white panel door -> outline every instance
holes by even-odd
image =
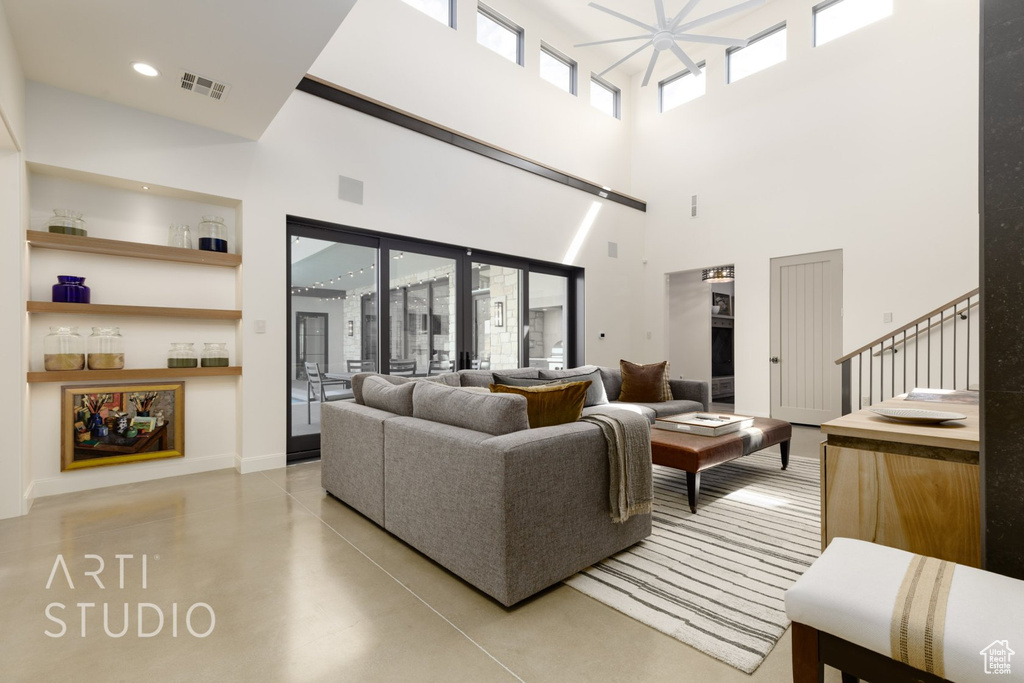
[[[842,251],[830,251],[771,259],[771,341],[770,345],[771,381],[771,413],[774,418],[809,425],[817,425],[841,415],[841,368],[833,362],[842,355]]]

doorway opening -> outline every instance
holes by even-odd
[[[668,355],[673,376],[708,382],[711,392],[711,411],[733,413],[735,406],[735,281],[712,282],[705,279],[705,274],[710,268],[669,273],[667,281],[668,291]]]

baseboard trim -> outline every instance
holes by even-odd
[[[136,463],[119,467],[104,467],[63,473],[59,476],[34,480],[31,485],[36,499],[50,496],[172,477],[223,469],[231,469],[234,461],[234,454],[221,454],[197,458],[186,458],[163,462]]]
[[[287,462],[287,457],[285,453],[246,457],[236,454],[234,461],[235,469],[241,474],[245,474],[255,472],[282,468],[286,466]]]
[[[25,491],[22,500],[22,509],[21,514],[26,515],[28,514],[35,500],[36,495],[35,492],[35,481],[31,481]]]

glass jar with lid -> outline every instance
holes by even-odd
[[[227,253],[228,249],[227,229],[225,225],[223,217],[212,215],[204,215],[199,225],[199,250]]]
[[[85,222],[82,218],[82,213],[67,209],[53,209],[54,215],[48,222],[47,227],[49,232],[56,233],[80,236],[87,236],[87,232],[85,229]]]
[[[196,368],[198,365],[198,358],[193,343],[172,343],[167,358],[167,368]]]
[[[44,367],[46,371],[68,371],[83,370],[85,366],[85,341],[78,331],[77,327],[66,326],[50,327],[50,333],[44,337]]]
[[[124,369],[124,340],[117,327],[92,327],[92,333],[88,339],[88,369],[93,370]]]
[[[229,364],[229,356],[226,343],[205,343],[202,353],[201,367],[227,367]]]

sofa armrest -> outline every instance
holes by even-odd
[[[379,524],[384,523],[384,422],[396,418],[394,414],[349,401],[337,401],[323,404],[321,410],[321,484],[327,491]]]
[[[704,411],[709,410],[710,400],[710,388],[708,382],[692,380],[676,379],[670,379],[669,381],[674,400],[690,400],[702,403]]]

